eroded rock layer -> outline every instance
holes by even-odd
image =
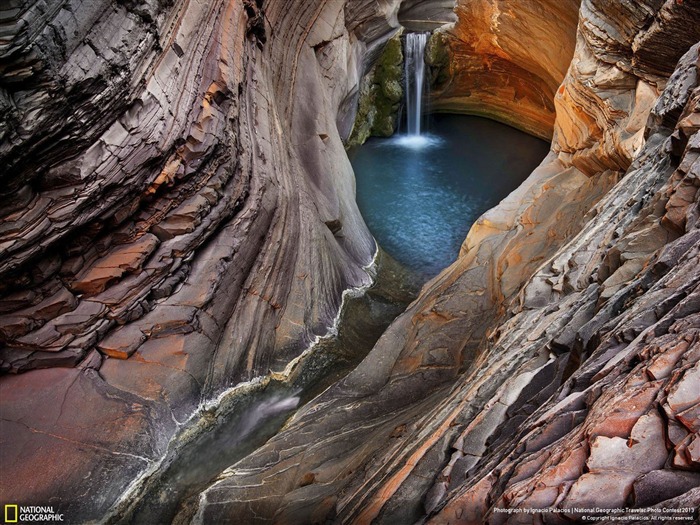
[[[699,117],[698,48],[700,13],[675,2],[624,3],[628,16],[612,3],[583,2],[575,55],[558,95],[553,152],[519,189],[478,221],[467,238],[458,261],[425,286],[418,300],[387,330],[369,355],[351,374],[299,411],[282,431],[256,453],[234,465],[200,499],[198,522],[232,523],[243,516],[252,523],[470,523],[565,523],[581,518],[576,513],[506,514],[494,509],[668,507],[696,507],[700,501],[697,454],[699,393],[696,387],[698,364],[699,197],[698,193]],[[659,61],[640,43],[661,39],[674,64],[685,53],[670,79],[659,70]],[[690,28],[680,37],[675,27]]]
[[[338,129],[353,116],[347,112],[373,50],[397,30],[398,1],[315,2],[287,1],[144,2],[14,1],[0,5],[0,108],[0,163],[2,170],[0,245],[0,335],[2,339],[0,395],[2,415],[2,502],[59,501],[73,520],[100,518],[134,477],[161,457],[171,436],[204,399],[210,399],[229,386],[282,368],[334,322],[343,290],[370,282],[366,269],[376,249],[354,203],[354,180]]]
[[[573,54],[580,0],[531,1],[527,0],[457,0],[455,10],[458,18],[455,24],[439,30],[433,38],[428,52],[429,62],[433,67],[434,85],[432,105],[434,110],[481,115],[501,121],[547,140],[551,139],[555,113],[553,98],[565,75]]]

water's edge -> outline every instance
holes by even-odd
[[[199,493],[212,483],[221,472],[257,449],[278,432],[295,411],[352,370],[366,355],[388,326],[418,294],[420,280],[379,249],[368,271],[376,270],[376,277],[368,287],[345,290],[343,302],[334,324],[327,335],[319,338],[297,358],[288,364],[283,372],[272,372],[266,376],[232,387],[213,400],[203,403],[173,437],[164,456],[136,479],[101,523],[116,524],[188,523],[195,511]]]
[[[459,115],[440,114],[431,116],[431,132],[420,135],[397,135],[391,138],[371,138],[362,146],[349,150],[348,155],[352,163],[356,181],[356,201],[369,230],[383,249],[403,265],[423,275],[426,280],[433,277],[457,259],[461,245],[474,222],[519,186],[540,163],[549,151],[549,144],[504,124],[481,118]]]

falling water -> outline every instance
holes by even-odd
[[[429,33],[407,33],[405,43],[405,57],[404,61],[405,67],[405,90],[407,114],[407,127],[409,136],[421,136],[421,128],[423,93],[425,81],[425,49],[429,35]]]

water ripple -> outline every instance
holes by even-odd
[[[546,155],[549,146],[545,142],[505,125],[481,118],[455,115],[435,115],[430,134],[397,136],[389,139],[373,139],[350,153],[357,179],[357,201],[368,227],[381,246],[398,261],[428,278],[434,275],[455,260],[465,236],[475,220],[519,185]]]

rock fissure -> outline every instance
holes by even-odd
[[[341,2],[254,1],[49,3],[20,0],[0,10],[4,40],[0,45],[0,159],[4,189],[0,194],[0,350],[1,470],[14,480],[0,483],[2,501],[26,501],[50,493],[77,522],[128,519],[152,523],[156,512],[180,522],[505,523],[511,516],[494,510],[557,507],[563,514],[537,516],[545,523],[579,519],[571,507],[696,506],[700,447],[697,392],[700,326],[698,277],[699,93],[697,72],[700,8],[693,2],[650,0],[617,3],[592,0],[549,2],[348,0]],[[433,86],[430,110],[483,114],[553,141],[551,153],[521,186],[475,222],[456,262],[429,283],[358,364],[324,376],[353,352],[327,349],[322,336],[331,330],[352,340],[352,327],[336,321],[347,289],[368,286],[376,247],[357,209],[345,143],[393,131],[401,84],[399,19],[411,30],[435,30],[426,54]],[[161,490],[188,472],[186,461],[208,445],[232,452],[170,501]],[[240,443],[206,442],[237,421]],[[233,386],[262,377],[250,384],[256,395],[220,397]]]

